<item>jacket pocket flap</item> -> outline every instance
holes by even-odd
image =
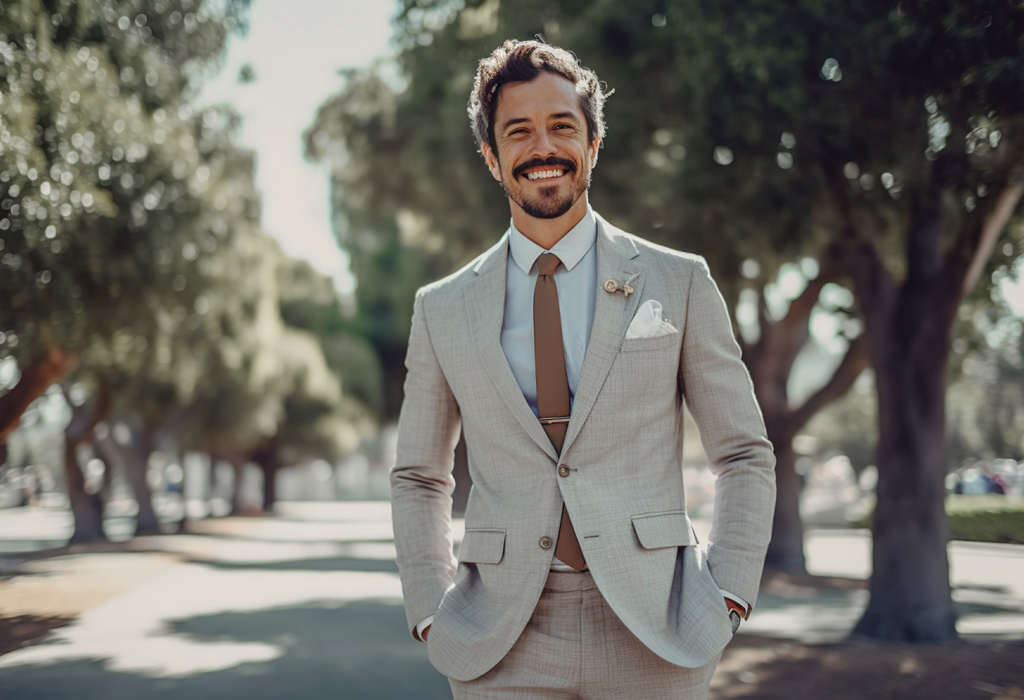
[[[698,544],[698,540],[688,517],[685,511],[666,511],[657,513],[642,514],[631,516],[632,525],[641,546],[647,549],[652,549],[673,546],[684,546]]]
[[[458,559],[461,562],[488,563],[498,563],[503,558],[506,530],[490,529],[467,529],[459,548]]]

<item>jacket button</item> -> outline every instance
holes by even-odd
[[[567,477],[571,471],[567,465],[563,464],[558,467],[558,474],[563,477]]]
[[[540,547],[544,549],[549,549],[552,547],[553,543],[552,539],[548,536],[544,536],[540,538],[539,543]]]

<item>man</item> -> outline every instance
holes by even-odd
[[[770,533],[775,493],[773,450],[722,298],[703,258],[653,244],[612,226],[591,210],[586,194],[604,133],[603,92],[597,77],[566,51],[537,41],[508,41],[480,62],[469,106],[473,130],[489,170],[508,195],[512,225],[499,242],[461,270],[416,292],[395,463],[391,476],[394,535],[409,628],[414,638],[426,641],[430,662],[449,679],[455,698],[704,698],[723,649],[754,603]],[[687,515],[681,470],[683,401],[694,416],[717,484],[710,545],[703,552]],[[465,515],[465,535],[455,558],[450,523],[453,457],[461,426],[465,436],[472,486]]]

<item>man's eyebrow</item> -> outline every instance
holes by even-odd
[[[578,117],[572,112],[559,112],[551,115],[550,119],[569,119],[578,123],[580,121]]]
[[[525,123],[529,122],[530,120],[526,118],[513,118],[504,122],[502,126],[503,131],[514,124]]]

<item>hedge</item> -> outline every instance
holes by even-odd
[[[946,511],[951,539],[974,541],[1024,544],[1024,497],[1018,496],[984,495],[982,496],[949,496],[946,500]],[[860,509],[851,520],[851,525],[855,527],[869,527],[874,508],[873,502],[869,507]]]

